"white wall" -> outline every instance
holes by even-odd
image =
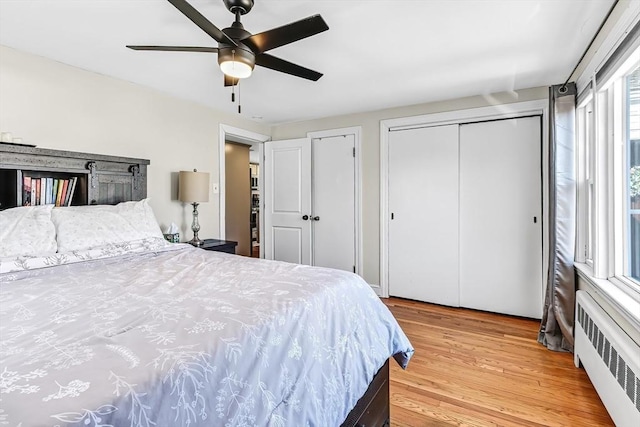
[[[281,125],[272,128],[187,101],[171,97],[160,92],[120,80],[76,68],[9,48],[0,46],[0,129],[40,147],[151,159],[147,192],[162,227],[173,221],[180,225],[182,240],[190,239],[191,208],[177,201],[177,171],[195,168],[212,173],[212,182],[218,182],[218,136],[220,123],[283,139],[304,136],[310,131],[356,126],[362,126],[363,222],[364,257],[363,276],[370,284],[379,284],[379,120],[547,98],[547,88],[538,88],[431,103]],[[212,194],[211,202],[200,205],[201,237],[217,237],[219,230],[219,198]]]
[[[39,147],[150,159],[151,163],[148,169],[148,193],[155,213],[163,229],[172,221],[181,226],[181,239],[190,240],[191,206],[183,206],[177,199],[177,171],[195,169],[211,173],[213,182],[218,182],[218,146],[219,124],[222,123],[259,133],[269,134],[269,127],[187,101],[171,97],[160,92],[127,82],[73,67],[6,47],[0,46],[0,129]],[[217,194],[211,194],[210,202],[200,205],[201,238],[218,237],[219,227],[219,202]]]
[[[273,140],[305,137],[307,132],[355,126],[362,126],[362,175],[363,179],[362,200],[363,246],[364,259],[362,275],[367,282],[373,285],[379,285],[379,262],[380,256],[379,239],[380,225],[379,221],[380,143],[380,120],[441,112],[543,99],[548,99],[548,89],[543,87],[512,92],[478,96],[369,112],[280,125],[273,127],[271,132]]]

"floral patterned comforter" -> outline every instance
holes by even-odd
[[[332,426],[340,425],[383,363],[392,355],[404,368],[414,350],[390,312],[361,278],[347,272],[242,257],[177,245],[169,248],[0,275],[0,425],[21,426]]]

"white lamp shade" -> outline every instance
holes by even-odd
[[[179,171],[179,200],[185,202],[191,203],[196,202],[209,202],[209,178],[210,174],[205,172]]]

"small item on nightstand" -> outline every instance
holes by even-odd
[[[171,243],[179,243],[180,239],[179,231],[178,227],[175,223],[171,223],[171,224],[166,230],[164,234],[165,239]]]

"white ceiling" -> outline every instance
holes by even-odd
[[[258,33],[317,13],[321,14],[330,27],[328,31],[268,53],[326,74],[317,83],[258,67],[241,85],[242,116],[269,124],[295,121],[561,83],[566,80],[611,7],[613,0],[367,0],[255,0],[255,8],[241,19],[247,31]],[[215,54],[171,52],[137,52],[124,48],[126,44],[217,46],[215,42],[165,0],[0,0],[0,44],[53,59],[77,67],[126,80],[225,111],[236,112],[236,106],[230,102],[230,88],[225,88]],[[192,0],[191,4],[219,28],[229,26],[234,19],[220,0]]]

